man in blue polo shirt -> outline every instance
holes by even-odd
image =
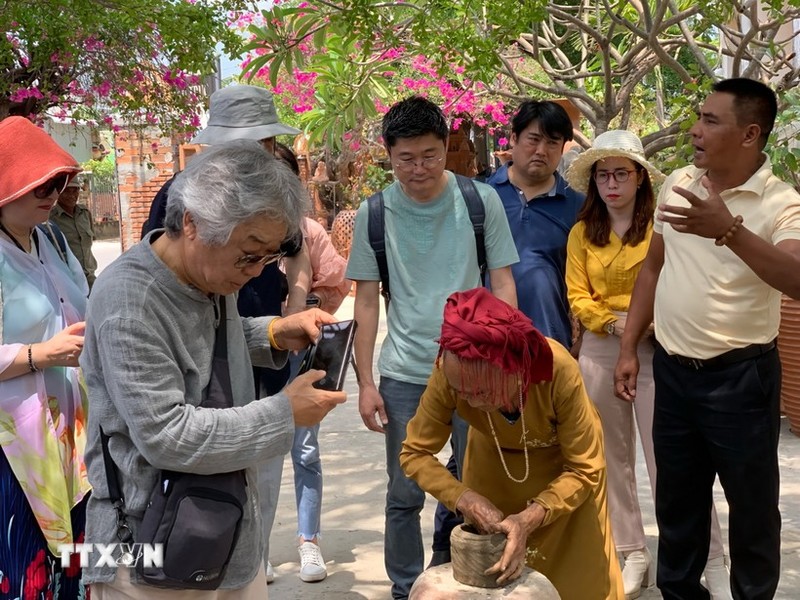
[[[572,344],[572,330],[565,285],[566,251],[567,239],[585,197],[570,188],[557,170],[566,143],[573,138],[572,122],[566,111],[555,102],[528,100],[521,105],[512,120],[512,160],[502,167],[487,181],[497,192],[502,200],[519,256],[519,262],[511,266],[516,285],[519,307],[542,333],[560,342],[569,349]]]

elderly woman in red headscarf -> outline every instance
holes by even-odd
[[[504,532],[508,540],[501,560],[490,569],[502,584],[519,577],[525,564],[548,576],[564,600],[615,600],[624,598],[620,571],[610,530],[606,493],[606,475],[601,424],[597,413],[584,388],[577,363],[560,344],[541,335],[525,315],[481,288],[452,294],[446,302],[440,345],[440,354],[415,416],[410,420],[400,459],[404,472],[423,488],[484,532]],[[471,425],[461,483],[435,457],[450,436],[453,409]]]
[[[86,411],[77,362],[83,346],[83,330],[88,288],[81,266],[63,241],[63,251],[36,225],[45,222],[61,191],[80,170],[75,160],[38,127],[22,117],[10,117],[0,122],[0,325],[0,540],[0,598],[73,600],[86,597],[79,566],[62,568],[59,546],[83,541],[85,502],[89,487],[84,459]]]

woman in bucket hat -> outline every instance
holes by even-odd
[[[663,174],[646,159],[640,138],[627,130],[612,130],[597,136],[592,147],[575,159],[566,176],[571,187],[586,194],[586,199],[568,239],[566,276],[571,309],[585,328],[579,363],[589,395],[594,401],[603,422],[609,486],[609,503],[613,533],[618,553],[624,557],[623,581],[627,599],[638,598],[642,590],[655,582],[655,563],[647,549],[635,477],[636,436],[634,418],[638,427],[652,489],[655,494],[656,472],[652,436],[654,392],[652,365],[653,347],[649,340],[642,340],[640,347],[642,369],[635,403],[631,405],[614,397],[613,375],[632,291],[650,244],[655,200],[653,185],[663,181]],[[706,580],[713,599],[731,598],[719,524],[715,514]]]
[[[84,317],[89,286],[75,257],[68,251],[65,262],[48,239],[36,226],[46,220],[60,193],[80,170],[75,160],[38,127],[22,117],[10,117],[0,122],[0,285],[0,529],[0,597],[74,599],[86,597],[77,563],[62,569],[59,546],[82,542],[89,485],[84,461],[86,406],[79,379],[78,360],[83,347]]]

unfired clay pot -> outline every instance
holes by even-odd
[[[467,524],[461,524],[451,532],[451,551],[454,580],[467,585],[485,588],[494,588],[499,587],[496,582],[497,575],[484,575],[485,571],[497,562],[501,558],[506,542],[506,536],[500,533],[490,534],[481,534],[473,527]]]

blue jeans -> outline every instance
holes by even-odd
[[[423,571],[424,553],[420,521],[420,514],[425,502],[425,494],[414,481],[405,476],[399,462],[399,456],[406,433],[407,424],[416,412],[420,398],[426,386],[404,382],[381,376],[379,390],[383,399],[388,423],[385,428],[386,459],[389,481],[387,485],[384,558],[386,571],[392,582],[392,597],[396,599],[406,599],[414,582]]]
[[[298,517],[298,536],[308,540],[318,537],[320,532],[320,522],[323,482],[318,440],[319,424],[312,427],[296,427],[294,440],[291,452],[294,469],[295,492]]]
[[[298,536],[308,540],[318,537],[320,533],[321,506],[323,485],[322,472],[318,438],[319,424],[313,427],[296,427],[291,454],[294,470],[294,476],[296,503],[298,516]],[[289,360],[290,368],[290,381],[296,377],[303,359],[304,353],[290,354]]]

